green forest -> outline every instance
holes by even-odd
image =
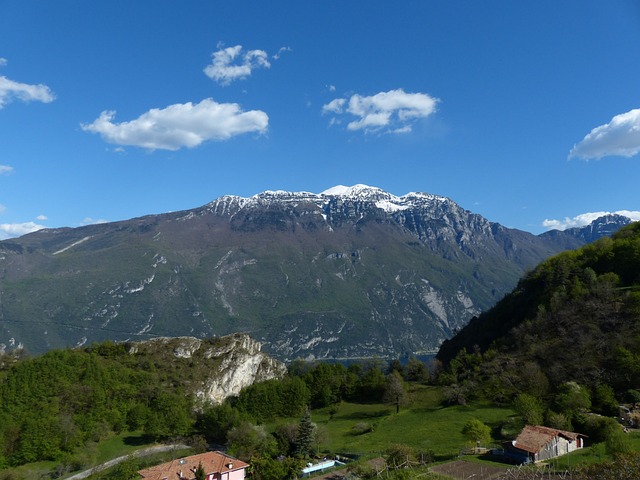
[[[445,341],[437,357],[447,366],[446,382],[457,385],[471,395],[481,395],[498,402],[511,401],[519,392],[534,395],[547,404],[571,385],[576,385],[589,394],[596,409],[602,413],[615,414],[618,403],[638,401],[640,384],[640,223],[635,223],[621,230],[611,238],[606,237],[577,250],[563,253],[545,261],[521,280],[515,290],[504,298],[492,309],[474,319],[451,340]]]

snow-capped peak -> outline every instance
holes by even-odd
[[[342,185],[338,185],[324,191],[319,195],[330,196],[337,196],[356,197],[367,196],[372,193],[379,194],[385,192],[377,187],[373,187],[362,184],[357,184],[349,187]]]
[[[389,193],[379,188],[369,186],[362,184],[357,184],[350,187],[340,185],[326,190],[319,195],[322,197],[340,197],[347,198],[351,200],[368,201],[375,201],[373,202],[386,201],[395,202],[399,201],[399,197]]]
[[[325,205],[333,199],[340,198],[344,200],[373,203],[376,207],[389,213],[393,213],[415,207],[429,205],[435,202],[448,202],[447,198],[425,193],[412,192],[402,196],[397,196],[381,189],[363,184],[358,184],[351,186],[338,185],[325,190],[319,194],[304,191],[300,192],[294,192],[282,190],[268,190],[246,198],[234,196],[224,196],[213,202],[208,206],[215,211],[226,211],[230,208],[243,208],[251,206],[270,204],[272,202],[297,203],[301,201],[315,203],[320,207]]]
[[[334,197],[336,196],[359,200],[371,201],[375,202],[376,207],[381,209],[389,213],[395,212],[409,208],[409,205],[404,202],[404,197],[398,197],[379,188],[369,186],[363,184],[359,184],[349,187],[340,185],[324,191],[320,195],[326,197]]]
[[[351,187],[349,187],[342,185],[338,185],[331,188],[327,189],[320,193],[320,195],[332,196],[336,196],[347,195]]]

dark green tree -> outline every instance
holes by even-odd
[[[224,404],[205,407],[199,416],[196,425],[196,429],[210,441],[223,444],[227,442],[227,434],[231,429],[251,420],[250,415],[235,408],[228,402],[222,403]]]
[[[574,416],[580,413],[588,410],[591,406],[591,401],[589,393],[586,388],[573,381],[569,382],[565,382],[559,389],[559,393],[555,396],[555,404],[559,411],[565,413],[570,416]]]
[[[602,414],[606,416],[618,416],[619,402],[617,402],[613,388],[609,385],[605,384],[597,384],[593,391],[592,400],[594,411]]]
[[[521,393],[514,399],[514,408],[516,411],[522,418],[525,424],[534,425],[540,425],[543,423],[544,415],[544,406],[541,400],[533,396],[526,393]]]
[[[405,374],[405,369],[400,360],[398,359],[394,359],[394,360],[390,362],[388,369],[387,374],[391,374],[395,371],[397,372],[402,376],[406,375]]]
[[[429,379],[429,372],[427,367],[425,363],[419,360],[415,357],[411,357],[405,367],[405,377],[407,381],[412,382],[427,382]]]
[[[272,435],[268,434],[262,426],[257,426],[247,422],[243,422],[238,426],[232,428],[227,435],[229,446],[229,452],[233,455],[245,461],[249,461],[252,457],[268,455],[270,456],[276,454],[277,450],[277,444],[275,439]]]
[[[207,475],[205,470],[201,462],[200,461],[197,467],[194,471],[195,480],[206,480]]]
[[[313,454],[315,426],[312,421],[310,411],[307,407],[298,425],[298,433],[296,441],[296,455],[305,458],[310,456]]]
[[[311,394],[305,382],[300,377],[285,377],[281,382],[280,396],[282,408],[278,415],[289,417],[300,415],[304,411],[310,400]]]

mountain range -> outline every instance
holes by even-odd
[[[251,197],[223,196],[199,208],[77,228],[46,229],[0,243],[0,348],[23,347],[33,353],[109,339],[117,341],[179,336],[208,337],[243,331],[262,342],[266,351],[283,360],[298,358],[346,358],[431,353],[480,312],[491,307],[516,285],[519,278],[542,260],[559,252],[578,247],[631,223],[628,218],[611,214],[585,227],[536,235],[497,224],[465,209],[446,197],[423,193],[396,196],[377,188],[360,185],[330,189],[322,193],[269,191]]]

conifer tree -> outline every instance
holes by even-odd
[[[307,457],[313,455],[313,450],[315,427],[311,420],[311,416],[309,408],[307,406],[298,426],[298,434],[296,442],[296,454],[303,457]]]
[[[206,480],[206,472],[201,462],[200,461],[196,469],[194,469],[194,473],[195,477],[196,480]]]

